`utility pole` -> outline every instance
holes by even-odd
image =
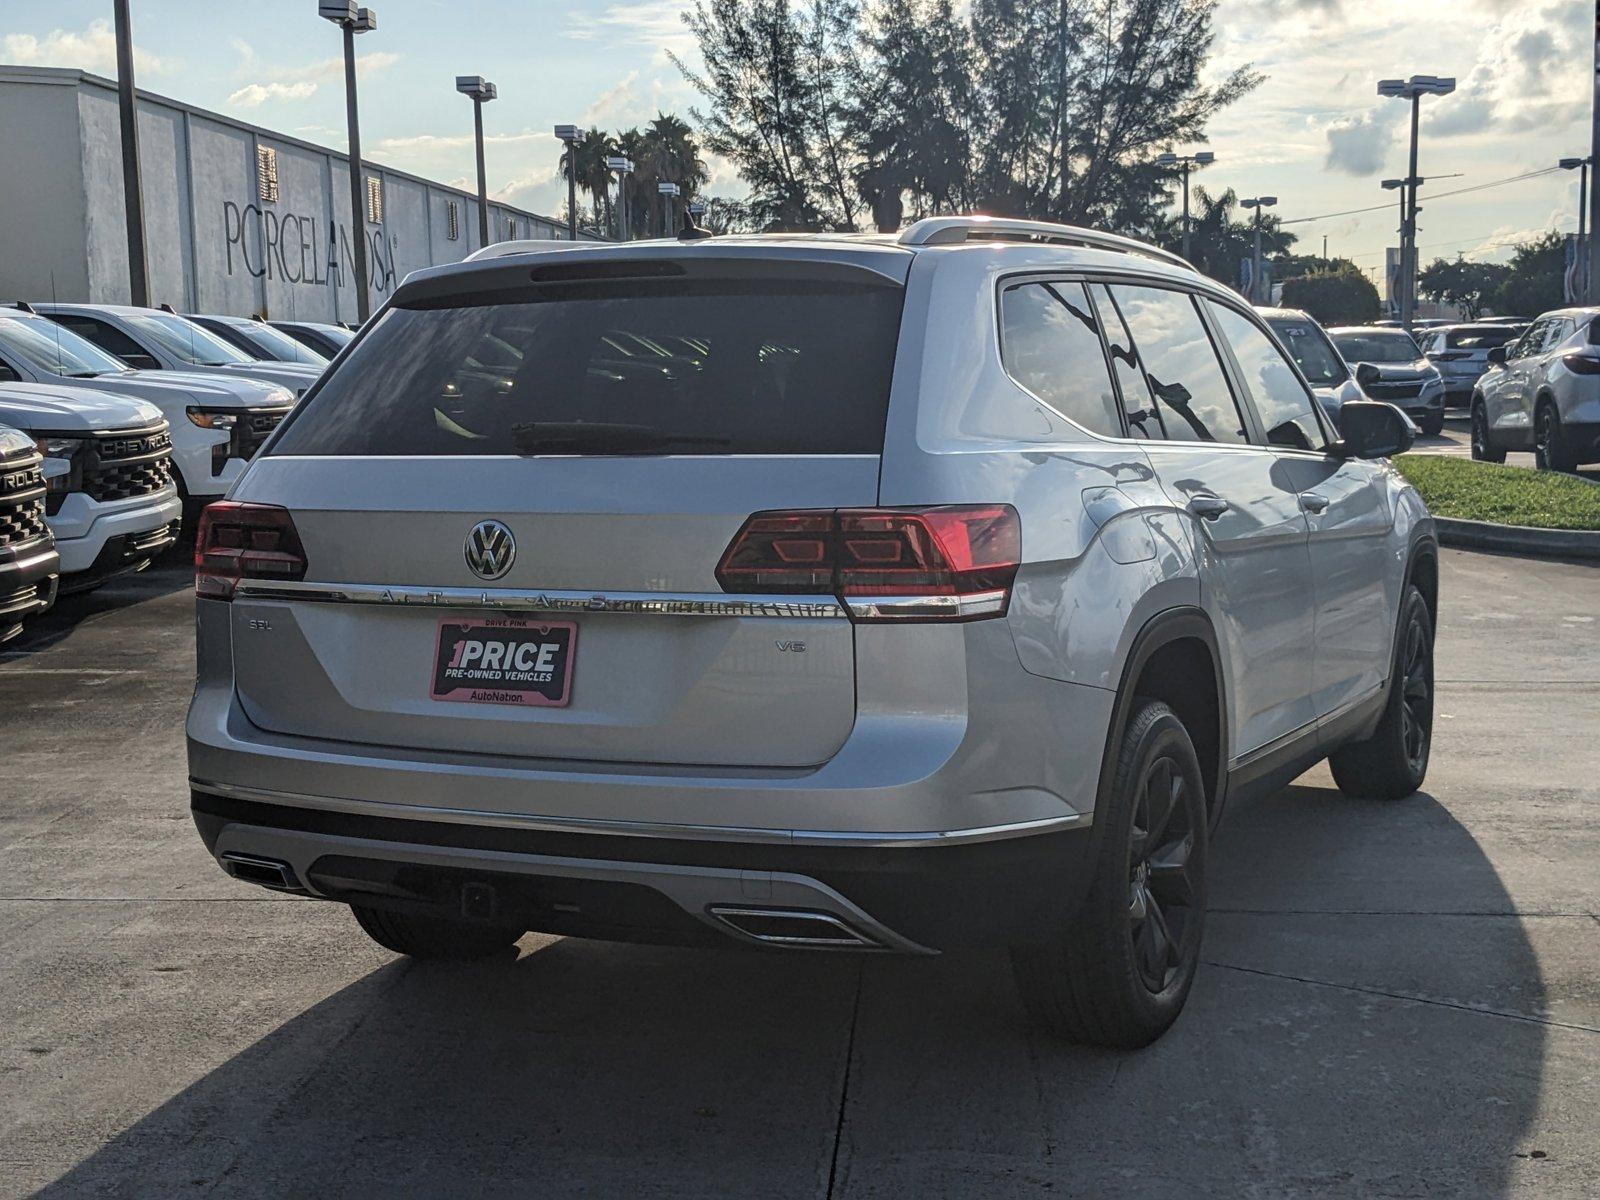
[[[114,9],[124,194],[131,304],[141,307],[150,307],[148,254],[145,230],[137,117],[137,110],[129,0],[115,0]]]
[[[370,316],[368,255],[359,126],[354,38],[356,34],[377,29],[377,17],[371,9],[358,7],[353,0],[319,0],[319,15],[342,27],[347,106],[348,148],[352,223],[351,238],[356,279],[356,303],[358,323],[364,325]]]

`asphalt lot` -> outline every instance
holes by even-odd
[[[1600,569],[1446,551],[1443,565],[1437,739],[1427,793],[1391,805],[1343,799],[1321,767],[1275,798],[1232,810],[1218,841],[1204,965],[1185,1016],[1160,1044],[1132,1056],[1065,1048],[1028,1033],[999,955],[913,961],[641,948],[527,936],[517,960],[455,967],[402,963],[367,941],[344,909],[250,889],[215,870],[189,823],[181,731],[192,665],[188,572],[168,567],[66,602],[0,657],[0,1196],[625,1196],[1597,1196],[1600,1180]]]
[[[1471,441],[1469,417],[1465,409],[1450,409],[1447,414],[1445,427],[1438,436],[1419,436],[1413,448],[1417,452],[1437,454],[1453,457],[1471,458]],[[1535,455],[1530,451],[1509,451],[1506,460],[1507,465],[1531,469],[1535,468]],[[1572,473],[1593,482],[1600,483],[1600,464],[1588,464]]]

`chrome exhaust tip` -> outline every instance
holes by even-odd
[[[881,942],[859,931],[836,915],[816,911],[720,906],[712,906],[706,911],[745,938],[780,947],[822,949],[883,950],[888,948]]]
[[[305,889],[298,880],[292,867],[282,861],[227,850],[219,856],[219,862],[225,872],[237,879],[274,890],[304,893]]]

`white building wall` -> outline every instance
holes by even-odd
[[[410,270],[460,259],[478,248],[476,196],[366,162],[367,175],[382,179],[383,221],[350,223],[347,159],[339,153],[141,91],[139,129],[152,304],[168,303],[180,311],[354,322],[356,307],[352,236],[367,237],[371,306],[378,307]],[[53,285],[58,299],[124,303],[130,298],[117,96],[112,82],[77,71],[0,66],[0,180],[0,298],[47,299]],[[565,237],[565,226],[524,210],[491,204],[491,234],[498,239],[515,236]],[[278,199],[261,197],[257,169],[257,146],[277,153]],[[448,202],[457,204],[459,237],[448,238]]]

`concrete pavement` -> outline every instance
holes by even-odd
[[[1123,1056],[1056,1046],[1026,1029],[1000,955],[910,961],[652,949],[527,936],[516,960],[455,967],[403,963],[368,942],[342,908],[254,891],[219,874],[187,818],[181,727],[193,660],[187,572],[167,568],[70,601],[0,656],[0,1196],[685,1196],[1590,1196],[1600,1193],[1600,698],[1600,570],[1446,551],[1443,567],[1437,738],[1427,792],[1393,805],[1344,799],[1321,767],[1275,798],[1232,810],[1219,836],[1204,965],[1186,1015],[1160,1044]]]

